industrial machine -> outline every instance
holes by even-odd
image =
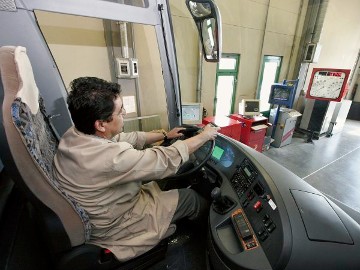
[[[285,80],[281,83],[272,84],[268,103],[269,102],[271,104],[271,108],[270,112],[269,121],[273,126],[272,135],[273,140],[272,145],[276,147],[281,147],[291,143],[292,137],[294,132],[297,119],[301,114],[292,108],[295,96],[298,80]]]
[[[274,140],[271,146],[280,147],[287,145],[291,143],[297,120],[297,118],[302,115],[296,110],[282,107],[278,110],[271,110],[269,118],[270,123],[272,123],[277,115],[277,122],[275,130],[272,136]]]
[[[333,129],[341,105],[338,105],[339,101],[341,103],[346,94],[347,88],[346,89],[347,81],[351,70],[345,69],[321,68],[314,68],[312,72],[308,89],[306,96],[307,97],[303,116],[300,124],[300,128],[310,133],[309,141],[312,141],[312,138],[318,139],[321,136],[326,134]],[[345,104],[342,111],[346,111],[346,116],[349,109],[349,103]],[[339,127],[343,125],[340,122]]]
[[[350,208],[325,196],[280,165],[250,147],[228,137],[219,134],[215,142],[214,150],[209,156],[210,146],[205,146],[195,153],[196,159],[209,158],[201,169],[203,176],[202,181],[204,185],[214,185],[218,188],[209,212],[207,253],[209,268],[216,270],[241,269],[303,270],[322,269],[332,270],[339,269],[355,270],[360,268],[360,215]],[[0,2],[0,46],[11,45],[26,47],[33,67],[34,76],[49,113],[60,116],[50,120],[60,137],[72,123],[66,104],[67,93],[60,73],[51,53],[37,24],[34,10],[39,10],[107,19],[150,25],[154,27],[159,48],[161,67],[166,91],[169,126],[174,127],[182,123],[180,90],[175,49],[168,0],[134,1],[147,3],[141,7],[131,5],[130,1],[125,1],[73,0],[52,1],[46,0],[8,0]],[[203,42],[205,58],[211,61],[217,61],[221,55],[221,38],[216,38],[216,34],[221,36],[220,16],[214,2],[210,0],[186,0],[187,4],[194,17]],[[86,249],[86,242],[73,247],[65,234],[48,234],[47,238],[63,260],[70,260],[76,267],[66,269],[85,269],[81,267],[88,262],[85,255],[94,255],[96,248]],[[9,149],[7,137],[2,123],[0,127],[0,155],[5,167],[15,180],[20,177],[16,164]],[[52,221],[45,224],[55,230],[65,231],[55,211],[45,207],[47,214],[51,213]],[[55,239],[63,235],[66,244],[61,251]],[[0,99],[2,104],[4,97],[4,87],[0,82]],[[202,31],[208,25],[214,26],[214,30]],[[212,43],[204,33],[208,36],[214,34]],[[4,112],[0,112],[1,122]],[[92,257],[92,261],[97,261],[97,257]],[[230,205],[225,198],[230,198]],[[44,252],[51,248],[44,247]],[[85,253],[77,253],[80,249]],[[32,196],[37,196],[35,190]]]

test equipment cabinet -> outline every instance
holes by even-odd
[[[239,114],[231,114],[229,117],[242,123],[240,141],[261,153],[263,149],[264,139],[269,125],[268,122],[268,118],[261,116],[246,117]]]
[[[238,141],[240,141],[241,135],[241,127],[242,123],[237,120],[235,120],[225,116],[211,116],[203,119],[203,124],[206,125],[210,123],[221,128],[218,133],[220,133],[234,139]]]
[[[275,147],[282,147],[291,143],[293,134],[295,130],[295,127],[298,117],[302,115],[297,111],[289,108],[281,107],[279,110],[275,109],[271,109],[269,120],[272,123],[274,120],[276,114],[277,116],[277,124],[274,134],[273,132],[273,137],[274,141],[270,144]]]

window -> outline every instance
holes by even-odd
[[[258,90],[257,98],[260,99],[260,112],[267,111],[270,109],[270,105],[268,102],[269,97],[271,88],[271,85],[276,82],[278,82],[281,65],[282,57],[278,56],[264,56],[263,64],[262,66],[259,85]]]
[[[228,115],[234,112],[234,108],[235,93],[237,82],[239,62],[240,55],[236,54],[226,54],[224,53],[217,66],[216,86],[216,90],[214,104],[214,115]]]

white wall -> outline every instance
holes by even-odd
[[[66,87],[68,87],[70,82],[74,79],[83,76],[94,76],[102,78],[106,80],[111,80],[108,56],[104,36],[103,22],[99,19],[76,16],[52,13],[37,11],[36,14],[39,24],[46,40],[50,48],[61,74]]]
[[[304,89],[308,90],[308,85],[313,67],[314,68],[329,68],[350,69],[354,68],[355,63],[360,47],[360,0],[344,0],[340,1],[336,0],[330,0],[328,6],[324,21],[323,28],[321,33],[319,42],[322,47],[320,57],[318,63],[310,64],[309,70]]]

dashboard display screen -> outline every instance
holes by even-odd
[[[212,159],[220,164],[225,167],[229,167],[232,165],[235,158],[234,152],[229,144],[225,144],[224,142],[219,140],[220,141],[217,141],[213,151],[212,154]]]
[[[213,151],[212,153],[212,157],[213,157],[218,160],[220,160],[224,152],[225,151],[221,148],[217,146],[215,146]]]
[[[247,167],[246,168],[245,166],[244,171],[249,178],[251,175],[251,173]]]

